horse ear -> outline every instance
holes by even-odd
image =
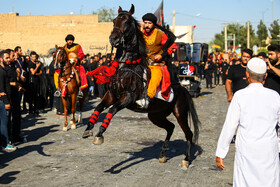
[[[133,3],[131,6],[131,10],[130,8],[129,14],[132,15],[134,14],[134,10],[135,10]]]
[[[55,46],[56,50],[58,47],[56,44]]]
[[[119,13],[123,10],[122,9],[119,5],[118,13]]]

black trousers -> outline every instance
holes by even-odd
[[[20,137],[21,127],[21,114],[20,97],[20,93],[18,92],[14,92],[16,93],[12,93],[11,98],[11,109],[8,116],[8,131],[9,137],[12,142],[17,141],[18,141]],[[12,117],[12,121],[11,119]]]
[[[207,89],[210,85],[210,88],[212,88],[212,73],[210,73],[206,72],[205,75],[206,83],[206,87]]]
[[[220,80],[220,74],[214,73],[214,84],[217,85],[219,84]]]
[[[31,83],[29,85],[29,91],[30,95],[29,102],[29,111],[30,113],[35,112],[39,109],[39,88],[40,90],[39,80],[38,82],[36,81],[37,82]]]
[[[223,85],[225,85],[226,79],[226,74],[224,73],[222,73],[222,81]]]

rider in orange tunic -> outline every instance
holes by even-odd
[[[75,39],[73,35],[72,34],[68,34],[65,39],[66,43],[65,47],[64,48],[68,56],[69,56],[70,53],[75,53],[78,57],[77,61],[79,62],[84,58],[84,54],[82,48],[79,44],[74,43],[74,39]],[[81,78],[81,89],[84,89],[88,87],[87,79],[86,74],[86,72],[83,66],[78,63],[78,64],[75,65],[75,67],[79,73]],[[79,94],[78,94],[81,98],[82,94],[82,93],[79,89]],[[75,60],[74,58],[73,63]],[[70,61],[72,60],[70,59],[69,59]]]
[[[171,43],[165,50],[164,47],[167,42],[168,36],[164,32],[157,28],[157,19],[155,15],[151,13],[146,13],[142,18],[144,23],[143,30],[143,34],[146,44],[148,60],[150,65],[149,67],[151,71],[151,78],[148,87],[147,94],[151,99],[155,96],[157,88],[162,83],[161,91],[163,97],[168,98],[169,96],[170,86],[171,82],[170,80],[170,76],[164,61],[165,57],[176,51],[177,47],[175,43]]]

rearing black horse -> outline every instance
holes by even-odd
[[[95,137],[94,144],[102,144],[104,140],[103,135],[107,128],[113,116],[119,111],[125,108],[138,112],[148,112],[148,118],[156,125],[161,128],[163,128],[167,131],[167,135],[159,156],[159,162],[166,162],[166,150],[175,126],[172,122],[168,121],[167,118],[172,112],[174,114],[185,135],[187,142],[187,147],[186,156],[182,163],[182,166],[189,167],[191,144],[197,141],[199,133],[199,120],[191,97],[187,90],[181,86],[173,87],[173,90],[175,95],[173,101],[169,103],[159,99],[154,98],[147,109],[140,109],[135,102],[139,99],[143,98],[143,94],[147,88],[146,84],[150,73],[146,58],[145,42],[138,22],[131,16],[134,12],[134,7],[133,4],[129,12],[123,11],[120,6],[118,10],[118,16],[113,20],[114,26],[112,33],[111,31],[110,40],[111,45],[117,48],[116,56],[115,60],[120,64],[113,82],[109,83],[107,92],[104,97],[91,116],[87,127],[83,135],[83,139],[93,135],[92,130],[98,119],[100,113],[110,106],[110,108],[98,132]],[[191,117],[194,128],[194,136],[188,124],[188,118]]]

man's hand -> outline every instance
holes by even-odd
[[[233,98],[233,95],[228,95],[227,99],[228,103],[229,101],[230,103]]]
[[[157,62],[162,60],[162,56],[160,55],[156,55],[154,58],[155,62]]]
[[[6,110],[10,110],[11,108],[10,104],[6,104],[5,107]]]
[[[219,157],[216,157],[216,164],[218,168],[224,170],[225,168],[225,167],[223,163],[223,159]]]
[[[7,94],[3,92],[1,92],[0,95],[0,97],[5,96]]]
[[[39,63],[38,61],[36,64],[36,67],[40,67],[41,65],[40,61]]]
[[[273,68],[273,67],[269,61],[267,63],[267,68],[268,70]]]

